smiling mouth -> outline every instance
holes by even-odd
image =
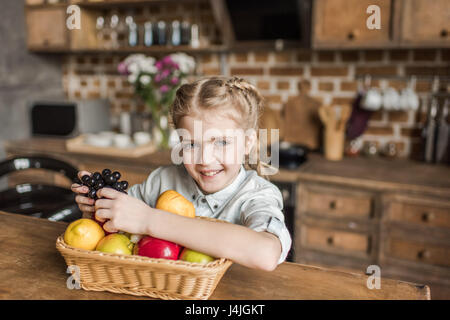
[[[215,176],[224,170],[222,168],[221,170],[211,171],[204,172],[200,172],[202,176],[211,177]]]

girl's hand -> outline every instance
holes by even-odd
[[[134,234],[146,234],[148,229],[151,207],[144,202],[140,200],[110,188],[103,188],[97,191],[98,198],[102,198],[95,201],[95,215],[96,219],[102,222],[109,219],[103,226],[104,229],[109,232],[113,232],[122,231]]]
[[[79,208],[83,213],[83,217],[91,217],[91,215],[95,212],[95,208],[94,206],[95,200],[87,197],[86,195],[90,189],[86,186],[75,183],[71,185],[71,190],[77,194],[75,198],[76,203],[77,203]],[[77,175],[80,181],[82,176],[86,175],[90,175],[92,174],[86,171],[79,171]]]

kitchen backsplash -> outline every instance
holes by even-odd
[[[390,86],[400,90],[407,85],[407,80],[398,80],[390,76],[435,75],[450,75],[450,49],[428,49],[412,50],[405,50],[320,51],[302,50],[292,50],[281,52],[253,51],[242,53],[232,53],[225,55],[225,62],[222,69],[225,75],[235,75],[245,78],[257,86],[266,99],[268,107],[278,110],[282,109],[284,104],[289,98],[302,92],[307,93],[323,103],[340,104],[351,103],[355,97],[358,85],[357,76],[366,74],[378,76],[371,81],[372,86],[382,87]],[[117,64],[126,56],[113,54],[103,55],[68,55],[63,65],[63,84],[66,95],[70,99],[108,98],[112,105],[113,122],[116,123],[119,112],[124,111],[145,110],[145,106],[133,93],[133,87],[128,83],[126,78],[117,74]],[[361,138],[364,141],[373,141],[382,147],[389,142],[396,142],[400,157],[412,156],[417,150],[420,134],[419,125],[424,119],[423,114],[432,86],[432,81],[418,79],[416,89],[421,98],[421,107],[418,112],[412,111],[377,111],[372,116],[367,129]],[[198,75],[221,75],[220,54],[195,54]]]

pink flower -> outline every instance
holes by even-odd
[[[162,78],[161,76],[162,75],[158,73],[158,74],[155,75],[154,80],[156,83],[160,82]]]
[[[117,68],[119,73],[123,75],[128,75],[128,70],[127,66],[125,62],[120,62]]]
[[[179,79],[177,77],[173,77],[170,82],[172,83],[170,84],[176,85],[178,83]]]
[[[166,78],[170,73],[170,70],[166,69],[164,69],[161,74],[162,79]]]
[[[162,61],[164,64],[168,65],[172,65],[173,63],[173,62],[170,56],[165,56]]]
[[[169,91],[169,86],[165,85],[162,85],[160,88],[160,92],[163,93],[167,93],[165,92]]]
[[[163,64],[161,60],[160,60],[155,63],[155,67],[159,70],[161,70],[163,66]]]

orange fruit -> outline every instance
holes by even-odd
[[[176,214],[183,216],[190,217],[195,217],[195,209],[193,204],[179,193],[173,190],[167,190],[160,195],[156,203],[156,208]]]
[[[64,234],[64,239],[65,243],[73,247],[81,249],[90,250],[94,250],[101,239],[105,237],[105,233],[102,227],[98,223],[91,219],[82,218],[77,220],[70,223],[66,230]]]

